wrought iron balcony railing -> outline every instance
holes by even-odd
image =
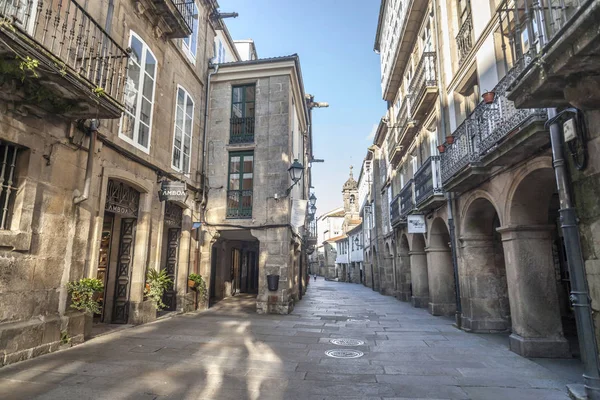
[[[460,28],[458,33],[456,37],[456,41],[458,53],[458,59],[459,65],[461,64],[472,49],[474,40],[473,36],[473,32],[472,15],[470,9],[465,20]]]
[[[392,201],[390,204],[390,220],[392,225],[395,225],[401,219],[400,216],[400,210],[399,203],[400,197],[398,194]]]
[[[493,90],[495,94],[493,103],[487,104],[482,101],[460,126],[453,133],[454,143],[448,146],[441,157],[441,163],[442,181],[445,183],[461,170],[471,163],[478,163],[484,155],[494,150],[498,143],[512,132],[531,120],[544,121],[547,117],[547,109],[516,109],[513,102],[506,98],[506,91],[523,68],[517,65],[499,82]]]
[[[127,51],[117,44],[103,28],[74,0],[0,0],[0,18],[13,22],[13,27],[24,33],[44,48],[51,56],[63,64],[57,65],[64,77],[73,76],[84,79],[100,91],[122,105],[126,66],[129,55]],[[68,74],[68,69],[75,74]]]
[[[251,218],[252,216],[253,190],[228,190],[227,207],[226,218]]]
[[[419,99],[423,96],[428,87],[437,87],[436,54],[432,50],[431,52],[424,52],[415,70],[415,74],[411,83],[409,91],[410,91],[413,104],[417,104]]]
[[[255,117],[246,117],[242,118],[238,117],[231,117],[230,120],[230,137],[229,144],[254,143],[255,121]]]
[[[168,0],[171,1],[177,10],[187,26],[190,32],[193,32],[193,20],[198,17],[195,13],[194,0]]]
[[[402,190],[401,190],[399,195],[400,199],[400,217],[403,218],[407,216],[410,212],[414,210],[415,206],[414,195],[414,190],[413,181],[411,178],[406,184]]]
[[[417,206],[432,196],[443,193],[440,168],[440,156],[435,155],[428,158],[415,174],[414,176],[415,198],[415,202]]]

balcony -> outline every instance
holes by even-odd
[[[164,31],[167,38],[184,38],[192,35],[194,20],[197,18],[194,0],[142,0],[147,6],[159,19],[161,29]]]
[[[430,156],[414,175],[415,201],[417,207],[422,211],[436,208],[445,202],[441,179],[440,156]]]
[[[413,181],[411,178],[406,184],[400,192],[399,196],[400,206],[400,219],[405,220],[407,215],[415,209],[414,188]]]
[[[123,110],[123,98],[127,65],[129,54],[74,0],[53,1],[47,0],[28,1],[0,0],[0,99],[9,102],[18,113],[25,114],[31,112],[37,115],[54,114],[73,119],[98,118],[119,118]]]
[[[227,205],[226,218],[251,218],[252,216],[253,190],[228,190],[227,195]]]
[[[255,122],[255,117],[231,117],[230,120],[230,137],[229,144],[245,144],[254,142]]]
[[[391,225],[394,227],[398,225],[402,222],[400,216],[400,210],[399,203],[400,197],[399,195],[394,198],[390,204],[390,217]]]
[[[454,144],[448,145],[441,157],[441,171],[443,186],[446,191],[454,191],[461,192],[476,186],[489,177],[489,170],[493,167],[513,165],[525,159],[541,148],[549,144],[549,137],[543,125],[547,118],[547,113],[545,109],[516,109],[512,101],[508,100],[506,96],[506,90],[514,81],[520,70],[517,66],[511,70],[496,86],[493,90],[495,97],[492,105],[481,102],[460,126],[453,132]]]
[[[409,90],[411,94],[411,109],[412,119],[418,121],[422,121],[433,105],[437,97],[438,89],[438,84],[436,66],[436,52],[424,52],[418,64]]]
[[[511,90],[509,97],[520,108],[543,107],[561,107],[570,103],[582,108],[597,108],[600,101],[600,95],[592,87],[597,87],[598,81],[597,75],[598,65],[597,60],[600,55],[600,30],[597,29],[600,18],[600,0],[510,0],[502,3],[498,8],[501,36],[504,40],[502,45],[507,47],[508,57],[524,68]]]
[[[413,120],[410,111],[410,96],[406,96],[397,115],[396,128],[396,134],[398,139],[396,143],[396,152],[394,155],[396,159],[394,166],[396,166],[403,154],[402,150],[407,149],[413,139],[416,132],[416,121]]]
[[[472,15],[469,9],[468,14],[460,28],[458,33],[456,37],[456,42],[458,54],[458,64],[461,65],[464,61],[470,52],[473,47],[474,38],[473,37],[473,30]]]

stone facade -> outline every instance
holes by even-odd
[[[154,94],[148,121],[151,127],[147,146],[134,145],[120,134],[120,111],[113,113],[114,104],[126,105],[126,101],[112,92],[109,82],[94,95],[88,84],[67,65],[57,75],[41,69],[39,78],[29,77],[42,94],[47,81],[54,83],[52,95],[58,105],[68,96],[82,103],[96,98],[97,109],[67,108],[49,113],[47,103],[36,103],[24,95],[18,105],[15,99],[0,95],[0,138],[3,151],[12,156],[12,148],[17,149],[13,180],[14,194],[8,200],[7,224],[0,233],[0,366],[56,350],[68,336],[73,344],[83,341],[86,324],[82,314],[71,309],[65,283],[85,277],[99,277],[105,281],[104,314],[95,318],[97,322],[143,323],[156,319],[156,308],[144,298],[145,276],[149,268],[162,269],[171,263],[175,282],[172,294],[174,311],[195,309],[193,294],[187,287],[187,275],[196,269],[197,255],[190,250],[197,247],[192,223],[201,189],[199,172],[202,159],[203,106],[205,102],[206,74],[217,24],[207,18],[214,9],[205,2],[197,2],[198,12],[194,62],[184,50],[181,21],[173,23],[168,10],[153,8],[150,2],[116,1],[110,8],[107,1],[90,2],[87,12],[98,24],[104,26],[106,20],[120,22],[106,25],[114,46],[129,47],[132,32],[146,44],[156,61]],[[173,168],[174,121],[179,87],[183,87],[194,103],[190,129],[189,172]],[[167,206],[158,197],[162,180],[186,182],[187,200]],[[167,233],[173,226],[166,209],[178,208],[176,226],[167,258]],[[2,90],[27,90],[27,86],[4,76]],[[80,124],[76,119],[100,118],[97,135],[92,136],[89,121]],[[31,43],[23,50],[49,54],[50,48]],[[18,26],[9,40],[18,41],[29,33]],[[119,195],[128,196],[130,209],[119,208]],[[77,88],[66,94],[56,87]],[[89,192],[84,191],[84,181],[89,177]],[[113,250],[102,253],[105,244]],[[100,274],[99,264],[107,269]],[[59,60],[65,54],[54,53]],[[127,96],[134,94],[128,86]],[[90,136],[98,139],[90,144]]]

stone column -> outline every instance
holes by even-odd
[[[559,309],[553,258],[551,232],[555,227],[551,225],[512,225],[496,229],[502,236],[506,265],[506,271],[512,321],[512,333],[510,337],[510,346],[511,350],[525,357],[570,357],[569,346],[563,335],[561,320]]]
[[[425,249],[427,260],[427,271],[429,290],[429,304],[428,302],[429,312],[433,315],[454,315],[456,311],[456,305],[453,269],[450,248],[446,247],[428,247]]]
[[[425,251],[409,251],[411,273],[412,291],[412,296],[411,301],[413,306],[419,308],[427,308],[429,301],[429,289],[427,265],[427,257]]]
[[[497,260],[493,237],[489,235],[471,235],[461,237],[462,247],[462,256],[459,268],[461,288],[462,320],[462,328],[467,331],[478,332],[485,332],[504,331],[510,329],[510,312],[508,298],[506,278],[506,272],[503,260]]]
[[[411,266],[410,257],[409,253],[407,249],[400,249],[396,264],[397,266],[397,285],[398,287],[396,296],[399,300],[407,302],[411,300],[411,294],[410,290],[411,282]]]

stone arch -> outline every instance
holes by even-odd
[[[410,301],[412,295],[411,282],[411,276],[410,253],[408,237],[403,232],[397,242],[396,250],[397,248],[397,260],[398,264],[397,271],[398,276],[397,281],[398,286],[397,293],[397,298],[403,301]]]
[[[507,262],[506,267],[509,296],[511,303],[512,332],[510,339],[511,350],[528,357],[567,357],[571,355],[568,343],[563,334],[565,327],[576,333],[575,323],[563,325],[561,311],[560,298],[568,302],[568,284],[559,279],[562,271],[567,270],[566,264],[560,256],[563,245],[556,222],[558,207],[555,178],[550,158],[545,157],[534,161],[518,171],[508,194],[506,207],[507,223],[497,230],[501,233]],[[561,309],[569,313],[568,304]],[[512,306],[519,303],[519,307]]]
[[[495,204],[486,192],[480,191],[479,196],[470,198],[464,209],[461,241],[462,251],[461,261],[459,265],[459,280],[461,287],[462,323],[463,330],[478,332],[485,332],[504,331],[510,328],[510,309],[507,286],[506,271],[502,241],[496,230],[500,225],[500,217]]]
[[[427,257],[428,281],[429,289],[429,310],[432,315],[454,315],[456,310],[455,283],[450,244],[450,238],[449,231],[443,219],[438,217],[433,222],[429,231],[429,245],[426,249]]]
[[[411,302],[414,307],[423,308],[428,307],[429,299],[429,289],[427,263],[427,258],[425,250],[425,238],[423,234],[412,234],[410,252],[409,251],[410,263],[410,269],[412,289]]]
[[[477,218],[484,218],[484,220],[488,217],[490,213],[496,213],[501,224],[504,220],[504,215],[502,212],[502,208],[499,207],[496,200],[487,192],[483,190],[476,190],[469,196],[465,200],[460,212],[462,223],[461,232],[464,233],[469,232],[470,234],[477,230],[479,225],[480,220]],[[486,207],[488,202],[493,208]]]

